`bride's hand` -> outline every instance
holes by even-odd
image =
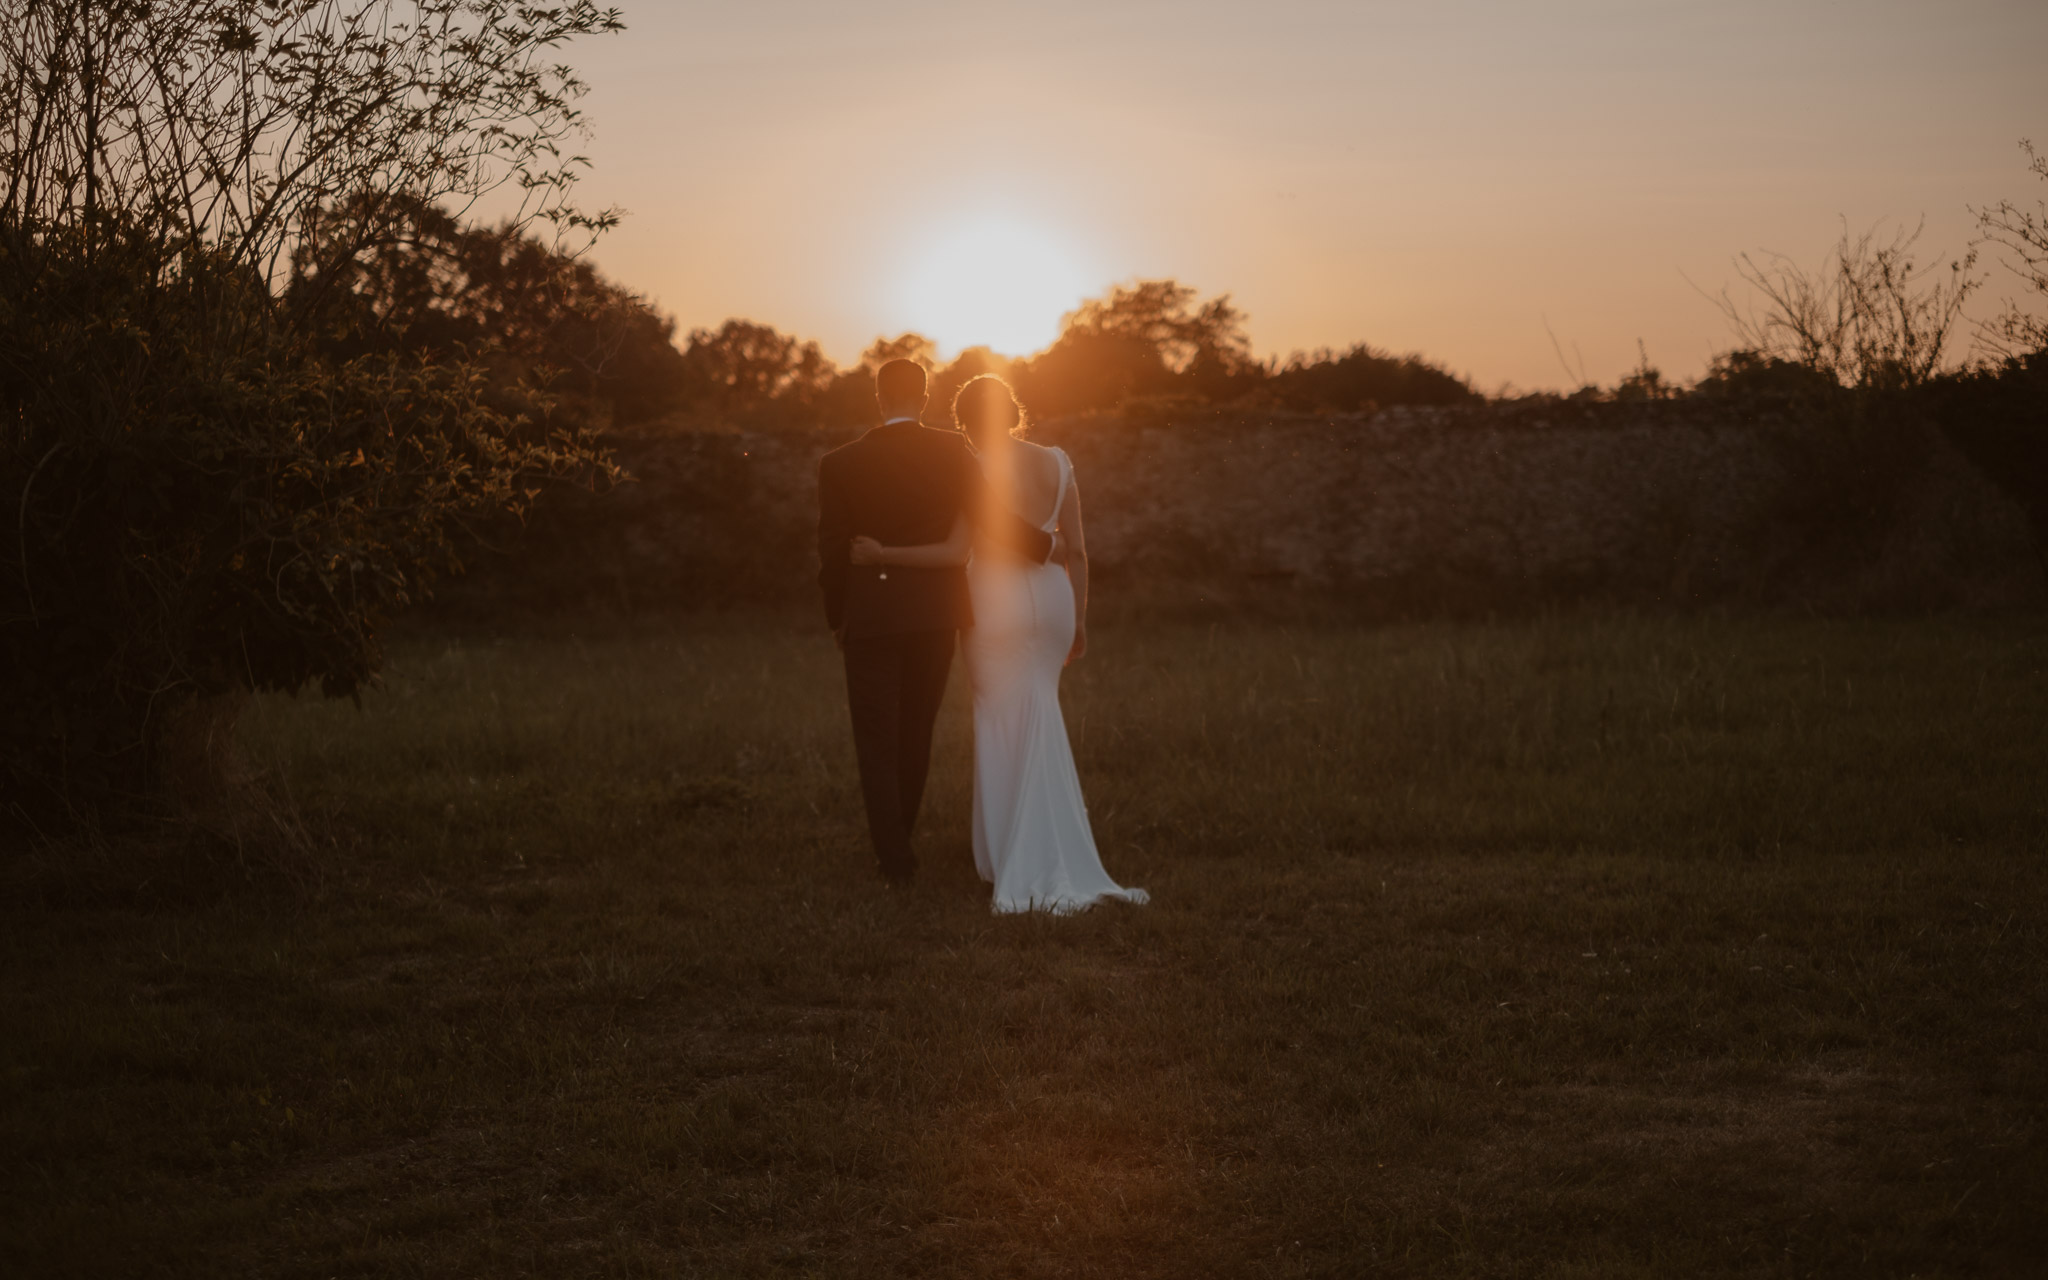
[[[875,539],[866,535],[860,535],[853,539],[850,546],[850,562],[859,565],[879,565],[884,564],[882,545]]]
[[[1087,637],[1085,628],[1077,628],[1066,662],[1070,664],[1084,656],[1087,648]]]

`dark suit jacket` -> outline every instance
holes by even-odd
[[[958,433],[900,421],[871,429],[859,439],[827,454],[819,465],[818,573],[829,625],[853,637],[967,628],[974,624],[964,568],[922,569],[853,565],[848,558],[852,538],[865,534],[890,547],[945,542],[957,516],[965,512],[976,525],[978,554],[1014,554],[1038,564],[1051,555],[1052,535],[1009,513],[985,522],[981,518],[993,500],[976,460]]]

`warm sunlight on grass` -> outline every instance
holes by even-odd
[[[941,234],[921,251],[916,267],[904,280],[904,302],[911,326],[952,351],[980,345],[1011,355],[1029,353],[1049,345],[1058,334],[1060,318],[1102,282],[1088,279],[1076,249],[1045,228],[1018,217],[993,215],[962,222]]]

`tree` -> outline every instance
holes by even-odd
[[[1920,385],[1944,369],[1965,302],[1982,281],[1973,274],[1975,250],[1952,262],[1933,284],[1926,281],[1941,269],[1920,264],[1913,253],[1924,223],[1880,242],[1876,228],[1854,237],[1845,229],[1828,263],[1811,272],[1782,254],[1769,254],[1761,261],[1746,253],[1736,259],[1736,271],[1754,295],[1747,304],[1738,304],[1724,291],[1717,302],[1733,327],[1739,348],[1772,359],[1788,360],[1826,374],[1842,385],[1879,389]]]
[[[814,341],[802,341],[762,324],[732,318],[716,329],[693,329],[682,360],[687,399],[691,404],[725,418],[760,419],[773,417],[809,419],[811,407],[831,384],[835,370]]]
[[[1126,338],[1153,349],[1166,369],[1184,373],[1205,362],[1231,370],[1250,360],[1248,339],[1243,331],[1244,316],[1224,295],[1196,307],[1196,290],[1171,280],[1151,280],[1113,288],[1105,297],[1086,301],[1063,321],[1064,333]]]
[[[2048,307],[2048,201],[2037,201],[2031,210],[2008,200],[1986,209],[1976,210],[1980,234],[1979,244],[1993,246],[2003,266],[2036,296],[2031,310],[2014,299],[2008,298],[2000,315],[1980,326],[1980,339],[1996,354],[2009,358],[2048,350],[2048,313],[2039,308]],[[2048,182],[2048,157],[2036,151],[2030,140],[2019,143],[2029,160],[2029,172]]]
[[[1025,403],[1042,416],[1114,406],[1130,398],[1180,391],[1216,399],[1245,391],[1266,372],[1251,356],[1243,315],[1225,295],[1198,305],[1196,290],[1171,280],[1149,280],[1113,288],[1107,295],[1086,302],[1064,318],[1060,337],[1044,352],[1017,367],[1016,375]]]
[[[441,209],[416,207],[408,213],[405,233],[373,246],[346,266],[330,346],[341,354],[383,350],[411,351],[436,360],[482,357],[495,369],[501,389],[542,386],[569,403],[580,421],[629,425],[677,408],[687,391],[685,357],[674,347],[674,321],[658,313],[645,299],[609,281],[585,258],[567,253],[513,224],[468,227]]]
[[[562,149],[583,128],[574,104],[583,87],[554,54],[571,37],[619,29],[616,13],[580,1],[541,9],[498,0],[35,0],[0,8],[0,482],[14,510],[0,535],[0,773],[7,803],[75,811],[164,784],[177,769],[181,725],[219,726],[243,692],[318,684],[330,695],[353,695],[378,669],[381,625],[460,565],[461,535],[469,520],[529,503],[543,477],[587,474],[606,465],[584,438],[547,429],[543,395],[521,415],[489,399],[490,371],[480,360],[335,350],[330,338],[351,312],[364,258],[405,233],[418,210],[448,205],[461,212],[496,189],[518,194],[512,227],[545,226],[563,244],[602,231],[614,215],[582,212],[570,198],[580,159]]]
[[[950,364],[932,373],[931,386],[932,411],[926,415],[929,421],[939,422],[950,420],[951,403],[961,387],[974,378],[986,374],[1010,380],[1014,373],[1015,362],[983,344],[963,349]]]
[[[939,361],[935,342],[913,332],[905,332],[894,338],[877,337],[863,353],[856,367],[834,373],[815,394],[805,397],[798,407],[806,424],[842,428],[871,423],[877,407],[874,396],[874,372],[891,359],[909,359],[932,371]],[[942,388],[934,378],[933,407],[944,404]]]
[[[929,372],[938,366],[937,344],[922,335],[912,332],[906,332],[894,338],[877,337],[863,353],[858,368],[870,374],[891,360],[901,359],[909,360],[921,365]]]
[[[2029,303],[2008,296],[1999,315],[1979,326],[1980,341],[1996,359],[1931,383],[1922,398],[1950,440],[2027,513],[2044,571],[2048,571],[2048,312],[2048,202],[2039,201],[2030,209],[2009,200],[1977,211],[1980,246],[1991,246],[2003,267],[2033,295]],[[2048,159],[2024,139],[2020,144],[2032,174],[2048,182]]]

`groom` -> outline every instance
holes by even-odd
[[[927,779],[933,729],[948,677],[958,630],[974,625],[965,568],[919,568],[850,564],[850,543],[855,536],[867,535],[890,547],[945,542],[961,515],[971,520],[984,553],[1017,555],[1036,564],[1052,557],[1055,537],[1015,516],[985,523],[978,517],[991,499],[978,464],[960,433],[925,427],[920,420],[928,398],[924,368],[900,358],[883,364],[876,374],[876,396],[883,423],[824,457],[819,465],[818,573],[828,621],[843,653],[859,772],[873,845],[884,877],[892,884],[907,884],[916,868],[910,837]]]

